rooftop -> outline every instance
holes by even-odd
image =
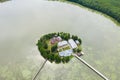
[[[59,42],[58,43],[58,47],[61,47],[68,44],[68,42],[64,40],[65,41]]]
[[[73,39],[69,39],[68,41],[72,49],[76,48],[77,46],[77,45]]]
[[[59,53],[60,56],[69,56],[74,52],[72,51],[74,50],[70,49],[68,50],[67,50],[60,52]]]

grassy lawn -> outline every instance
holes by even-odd
[[[63,47],[63,49],[64,51],[70,49],[70,47],[68,46],[67,46]]]
[[[79,44],[78,47],[81,51],[82,49],[82,48]]]
[[[48,50],[52,51],[51,50],[51,46],[52,46],[49,39],[48,41],[47,39],[46,43],[48,44]]]

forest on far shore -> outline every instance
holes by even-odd
[[[10,0],[0,0],[0,2],[3,2],[8,1]]]
[[[99,11],[108,15],[109,16],[110,16],[116,20],[120,23],[120,0],[64,0],[67,1],[74,2],[82,5],[95,10]]]

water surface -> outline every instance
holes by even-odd
[[[72,34],[77,35],[81,38],[83,42],[82,46],[85,53],[85,54],[82,58],[85,60],[102,73],[110,79],[113,80],[119,80],[120,70],[120,57],[120,53],[119,55],[120,49],[120,28],[113,22],[109,19],[101,15],[80,7],[71,4],[52,1],[32,0],[13,0],[0,4],[0,80],[31,80],[41,65],[44,61],[44,60],[40,55],[36,45],[37,40],[43,35],[47,33],[54,32],[68,32]],[[39,80],[94,80],[102,80],[101,78],[76,59],[74,58],[67,64],[52,64],[48,62],[47,63],[38,77]]]

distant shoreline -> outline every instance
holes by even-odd
[[[120,15],[119,14],[120,14],[119,10],[117,11],[117,14],[114,14],[115,12],[109,11],[109,9],[106,10],[106,11],[103,11],[104,10],[104,6],[103,7],[100,7],[100,9],[96,9],[96,6],[92,5],[91,4],[89,5],[88,3],[87,5],[80,3],[78,0],[55,0],[55,1],[61,1],[61,2],[69,2],[74,4],[77,5],[78,4],[78,7],[80,5],[83,6],[89,9],[95,10],[96,12],[98,11],[99,12],[102,13],[106,17],[110,18],[113,22],[115,22],[115,24],[120,25]],[[84,0],[83,1],[85,3]],[[92,8],[95,7],[95,8]],[[97,7],[98,7],[98,6]],[[119,7],[118,7],[119,8]],[[108,12],[107,12],[108,11]]]
[[[93,5],[92,5],[88,3],[89,4],[83,4],[86,2],[83,0],[84,1],[72,0],[66,0],[72,2],[77,3],[86,7],[96,10],[108,15],[109,16],[113,18],[119,23],[120,23],[120,15],[119,14],[120,12],[117,12],[117,14],[114,14],[114,12],[109,10],[110,9],[106,9],[106,11],[103,7],[105,6],[101,7],[100,5],[100,7],[96,5],[97,6]]]
[[[0,3],[7,1],[10,1],[8,0],[0,0]]]

